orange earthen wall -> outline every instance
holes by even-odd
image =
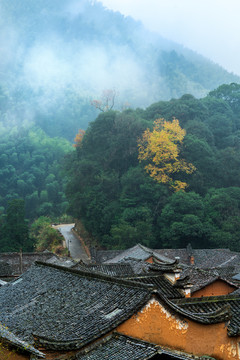
[[[20,354],[13,350],[8,350],[4,345],[4,349],[0,343],[0,360],[23,360],[30,359],[30,355],[28,354]]]
[[[227,331],[225,323],[206,325],[191,321],[185,318],[181,318],[172,314],[167,310],[154,298],[139,312],[117,328],[116,330],[121,333],[130,336],[152,343],[168,347],[177,350],[200,356],[205,355],[211,356],[217,359],[226,360],[231,360],[240,359],[238,351],[238,344],[240,338],[231,338],[227,336]]]
[[[236,290],[236,288],[225,282],[220,280],[217,280],[211,284],[208,285],[202,289],[199,290],[193,293],[192,293],[191,297],[203,297],[212,296],[227,295],[231,293]]]

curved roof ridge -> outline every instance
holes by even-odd
[[[139,243],[136,245],[140,247],[145,251],[148,252],[151,254],[153,253],[153,250]]]
[[[231,317],[231,308],[229,304],[227,304],[216,310],[210,312],[202,313],[192,312],[188,310],[185,310],[162,295],[158,293],[163,300],[171,309],[184,316],[199,323],[208,324],[218,323],[229,320]]]
[[[45,354],[38,350],[33,346],[25,341],[22,340],[18,337],[12,332],[8,330],[5,326],[0,323],[0,338],[1,338],[9,344],[14,345],[19,348],[26,351],[38,356],[38,357],[45,358]]]
[[[137,245],[143,249],[143,250],[147,252],[151,255],[155,257],[157,259],[163,261],[168,264],[169,263],[171,264],[176,262],[177,261],[179,260],[177,259],[173,260],[156,252],[155,249],[152,249],[145,246],[139,243]]]
[[[179,266],[179,259],[176,259],[170,262],[164,262],[159,261],[159,259],[154,257],[153,260],[153,264],[150,264],[150,267],[154,268],[155,266],[160,267],[167,270],[171,270],[182,269]]]
[[[115,277],[95,271],[86,270],[79,270],[71,268],[67,268],[63,266],[36,261],[34,265],[48,267],[65,272],[72,273],[70,274],[77,275],[92,278],[94,278],[98,280],[107,281],[113,283],[115,283],[131,287],[133,287],[139,288],[151,291],[152,286],[144,284],[140,284],[136,282],[124,279],[125,278]]]

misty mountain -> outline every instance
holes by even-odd
[[[72,141],[79,128],[86,128],[88,123],[94,119],[99,112],[90,104],[93,99],[100,99],[104,90],[113,88],[116,93],[115,109],[123,109],[127,107],[146,107],[155,101],[177,98],[188,92],[197,97],[203,97],[211,90],[223,83],[240,82],[240,78],[195,53],[146,30],[141,23],[115,12],[105,9],[100,2],[87,0],[43,0],[39,1],[29,0],[0,0],[0,114],[1,128],[38,124],[49,136],[63,136]]]

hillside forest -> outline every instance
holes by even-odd
[[[80,221],[93,244],[105,248],[124,248],[141,243],[153,248],[169,247],[180,248],[190,243],[197,248],[226,247],[237,251],[240,232],[239,218],[240,209],[240,85],[233,83],[221,86],[203,98],[199,99],[187,94],[178,99],[157,102],[144,109],[127,109],[123,111],[108,110],[103,112],[90,124],[85,132],[81,130],[76,136],[74,146],[62,138],[51,138],[37,128],[7,135],[2,143],[1,168],[1,243],[3,251],[16,250],[20,245],[24,249],[34,249],[34,244],[28,236],[28,224],[37,227],[36,219],[56,218],[66,212]],[[180,188],[169,186],[169,182],[165,182],[150,176],[146,169],[150,162],[148,158],[141,158],[139,145],[144,134],[153,132],[156,122],[164,118],[168,124],[173,124],[177,118],[182,136],[177,142],[178,146],[177,158],[192,166],[191,172],[181,168],[171,174],[171,181],[187,184]],[[10,238],[16,239],[15,244],[6,240]],[[20,227],[12,234],[18,223]],[[23,235],[20,241],[19,232]]]
[[[79,0],[10,0],[1,0],[0,5],[0,183],[0,252],[52,249],[48,241],[51,237],[54,249],[62,242],[53,231],[51,224],[69,216],[78,221],[91,244],[99,247],[120,249],[139,243],[155,248],[164,247],[183,247],[190,243],[195,247],[227,247],[236,251],[239,237],[240,190],[239,186],[240,138],[240,78],[194,52],[146,30],[141,23],[105,8],[99,1]],[[164,163],[168,169],[161,181],[154,174],[152,159],[143,151],[147,137],[155,131],[157,121],[161,132],[164,127],[177,129],[175,143],[165,143],[176,162]]]
[[[95,121],[90,124],[85,134],[74,151],[68,154],[65,161],[68,179],[66,193],[69,200],[69,211],[75,218],[80,219],[89,233],[104,248],[122,248],[141,243],[153,248],[170,247],[177,248],[186,247],[188,243],[197,248],[226,247],[237,251],[240,233],[239,215],[240,211],[240,85],[234,84],[221,86],[202,99],[197,99],[187,94],[178,99],[154,103],[145,110],[139,109],[133,110],[129,109],[122,112],[110,111],[100,114]],[[180,171],[173,174],[173,180],[178,178],[189,185],[185,190],[176,191],[162,182],[158,182],[145,171],[147,160],[139,161],[138,142],[147,128],[153,130],[154,120],[163,118],[170,122],[176,117],[181,127],[187,132],[179,146],[180,156],[197,169],[189,174]]]

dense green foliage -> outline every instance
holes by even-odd
[[[180,98],[169,101],[161,101],[152,105],[145,110],[126,110],[121,113],[112,111],[101,114],[88,128],[80,146],[70,154],[66,162],[66,169],[68,176],[67,194],[72,215],[81,220],[88,231],[102,246],[119,248],[128,247],[139,242],[152,247],[185,247],[190,241],[194,247],[227,247],[238,250],[240,231],[239,219],[240,209],[240,84],[223,85],[206,97],[199,100],[190,95],[185,95]],[[144,170],[144,163],[139,163],[138,156],[137,141],[147,127],[152,129],[154,120],[163,117],[169,121],[175,116],[187,133],[184,139],[181,152],[185,159],[195,165],[197,169],[194,174],[181,176],[189,185],[187,192],[172,193],[165,185],[154,182]]]
[[[4,212],[9,201],[21,198],[25,200],[26,217],[31,220],[39,216],[46,215],[58,216],[64,214],[67,204],[63,187],[63,177],[61,171],[61,162],[65,154],[72,149],[71,145],[64,139],[48,137],[43,131],[37,128],[27,129],[29,130],[15,131],[9,133],[5,132],[1,139],[0,150],[0,211]]]
[[[34,246],[33,242],[29,238],[28,224],[25,218],[24,200],[18,199],[9,201],[7,208],[6,215],[1,214],[0,219],[0,236],[1,252],[28,251],[32,251]]]
[[[0,232],[1,250],[28,249],[28,240],[17,240],[10,249],[4,245],[9,242],[8,209],[12,201],[24,199],[25,216],[30,222],[40,216],[60,216],[66,211],[67,203],[64,193],[64,179],[61,173],[61,162],[68,152],[67,170],[69,178],[67,193],[70,201],[69,212],[82,220],[87,230],[105,246],[123,247],[139,242],[154,246],[173,246],[187,241],[189,223],[203,243],[214,246],[218,240],[223,246],[232,232],[237,240],[237,224],[238,198],[236,193],[239,185],[239,90],[238,85],[216,87],[223,83],[240,82],[239,78],[193,52],[146,31],[142,25],[130,18],[107,10],[97,1],[83,0],[1,0],[0,5],[0,41],[1,45],[0,64],[0,199],[1,225]],[[190,184],[189,193],[197,194],[202,203],[203,211],[198,214],[187,213],[175,223],[175,219],[166,220],[168,205],[171,213],[175,211],[173,199],[167,188],[156,183],[147,176],[138,160],[137,141],[147,127],[151,128],[154,120],[160,116],[170,120],[174,116],[180,120],[180,125],[186,129],[188,134],[181,149],[183,157],[197,167],[196,173],[183,179]],[[82,146],[73,151],[68,141],[72,142],[79,128],[86,129],[90,121],[95,119],[98,113],[91,103],[101,99],[103,91],[109,89],[115,93],[114,110],[128,109],[122,112],[109,112],[101,115],[88,127]],[[233,210],[229,213],[223,207],[212,204],[234,198]],[[189,92],[198,98],[206,95],[211,90],[210,96],[198,100],[189,94],[177,100],[166,101]],[[219,224],[216,220],[220,207],[222,216]],[[138,106],[142,108],[148,106],[146,110],[130,110]],[[171,231],[171,245],[169,239],[168,226]],[[149,105],[159,99],[163,101]]]
[[[52,222],[50,218],[45,216],[40,217],[34,221],[30,228],[30,237],[35,246],[36,251],[43,251],[47,249],[48,250],[55,253],[62,254],[64,251],[63,244],[63,240],[62,236],[59,231],[58,231],[52,227]]]

